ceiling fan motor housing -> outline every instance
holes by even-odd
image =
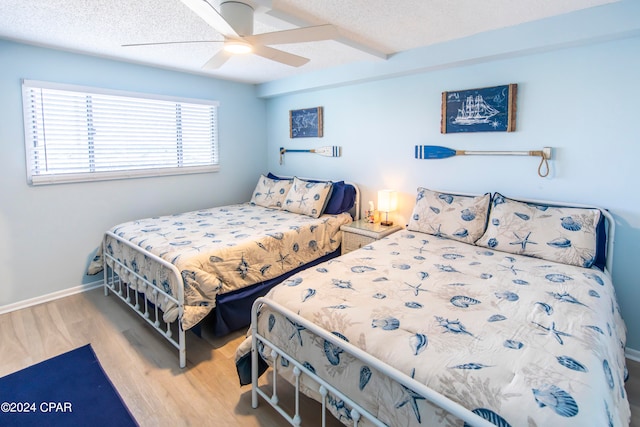
[[[223,1],[220,5],[220,14],[240,36],[248,36],[253,35],[253,17],[254,9],[249,5],[245,3],[237,1]]]

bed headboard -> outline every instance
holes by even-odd
[[[359,220],[360,218],[360,191],[358,186],[354,183],[349,181],[345,181],[345,183],[352,186],[355,190],[355,198],[354,205],[350,212],[354,220]]]

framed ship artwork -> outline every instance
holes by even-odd
[[[516,128],[516,102],[517,84],[506,85],[475,89],[443,92],[442,99],[441,133],[484,132],[513,132]]]
[[[290,138],[319,137],[323,137],[323,107],[316,107],[310,108],[290,110],[289,114],[290,128]]]

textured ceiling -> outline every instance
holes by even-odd
[[[218,70],[204,71],[201,66],[222,47],[220,43],[207,43],[128,47],[121,45],[137,43],[196,40],[223,40],[221,36],[179,0],[0,0],[0,38],[185,71],[249,83],[263,83],[314,70],[360,61],[381,61],[395,53],[604,4],[618,0],[395,0],[242,0],[255,8],[254,34],[328,23],[338,26],[341,36],[339,41],[325,41],[271,46],[312,59],[309,63],[297,69],[253,55],[234,56]],[[220,0],[209,0],[218,11]]]

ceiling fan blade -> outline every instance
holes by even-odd
[[[207,69],[211,70],[216,69],[222,66],[222,65],[233,55],[223,49],[222,49],[202,66],[203,69]]]
[[[219,40],[201,40],[199,41],[174,41],[160,42],[138,43],[130,44],[126,44],[120,45],[123,47],[147,46],[156,45],[184,44],[207,43],[221,43],[225,41]]]
[[[265,45],[298,43],[334,39],[339,37],[338,29],[334,26],[330,24],[314,26],[266,33],[243,37],[252,44],[260,44]]]
[[[230,24],[205,0],[180,0],[219,33],[226,37],[235,38],[240,37]]]
[[[255,45],[253,47],[253,53],[268,59],[282,63],[286,65],[295,67],[299,67],[309,62],[308,58],[303,57],[286,52],[276,49],[265,46]]]

